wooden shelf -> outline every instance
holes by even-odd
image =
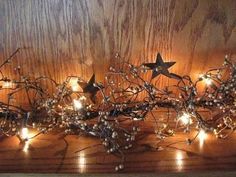
[[[100,141],[91,137],[81,137],[70,135],[63,139],[63,135],[49,134],[41,135],[35,139],[29,141],[27,145],[19,144],[19,140],[15,137],[0,139],[0,172],[8,172],[13,173],[17,172],[32,173],[110,173],[115,172],[114,167],[120,163],[120,159],[113,155],[105,153],[103,146],[99,145]],[[194,135],[187,135],[179,133],[174,137],[167,138],[163,142],[159,143],[155,135],[148,133],[144,133],[142,137],[134,148],[126,153],[125,169],[121,172],[143,173],[152,172],[164,173],[168,172],[181,172],[218,171],[235,170],[236,164],[236,132],[229,139],[221,140],[209,135],[201,147],[197,139],[192,145],[188,145],[184,142],[186,138]],[[158,150],[155,148],[161,146],[164,150]],[[86,147],[90,147],[80,152],[76,152]]]

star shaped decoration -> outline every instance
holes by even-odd
[[[151,71],[152,69],[152,75],[151,79],[153,79],[159,75],[161,74],[167,76],[165,77],[174,78],[180,80],[181,78],[181,77],[173,73],[170,73],[168,70],[169,68],[173,66],[176,62],[164,62],[160,54],[161,53],[158,53],[156,58],[156,62],[154,63],[144,63],[143,65],[150,69]]]
[[[97,92],[101,89],[99,88],[103,88],[103,86],[102,85],[96,86],[97,84],[95,82],[95,74],[93,74],[89,81],[87,83],[85,82],[78,82],[78,83],[82,89],[85,94],[86,92],[89,96],[90,99],[94,104],[96,100],[96,96]]]

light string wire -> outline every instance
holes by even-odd
[[[124,168],[123,164],[125,159],[124,151],[130,149],[135,143],[136,137],[139,133],[143,121],[150,115],[154,121],[154,132],[159,139],[174,135],[174,131],[181,130],[188,132],[194,129],[198,131],[197,135],[191,139],[187,139],[187,143],[191,144],[201,130],[214,134],[219,138],[226,138],[236,130],[236,65],[226,56],[223,66],[218,68],[209,70],[195,81],[192,80],[190,76],[186,75],[177,80],[175,85],[169,86],[165,89],[161,89],[155,86],[153,79],[145,79],[145,75],[149,72],[147,67],[143,65],[137,66],[116,58],[121,63],[115,67],[110,67],[106,74],[104,83],[98,83],[94,82],[91,87],[92,91],[83,91],[73,90],[70,86],[70,81],[76,78],[76,84],[87,82],[78,76],[68,76],[63,83],[59,83],[52,78],[45,76],[40,76],[36,78],[25,75],[19,71],[21,67],[17,67],[19,79],[13,80],[4,75],[2,68],[8,65],[20,49],[18,49],[0,65],[0,71],[1,75],[0,82],[1,87],[0,91],[9,90],[7,102],[0,101],[0,136],[13,136],[17,135],[23,142],[36,137],[41,134],[57,129],[64,131],[67,134],[88,134],[100,139],[105,148],[108,153],[112,153],[121,157],[121,163],[115,167],[116,171]],[[26,93],[26,97],[29,103],[29,107],[17,106],[12,103],[15,95],[23,91]],[[152,112],[163,108],[175,111],[177,116],[168,116],[168,120],[164,123],[159,116]],[[31,137],[23,138],[20,134],[22,128],[27,128],[36,129],[37,133]],[[200,114],[201,108],[215,114],[211,118],[204,117]],[[45,81],[50,82],[53,87],[53,93],[50,92],[45,85]],[[205,80],[208,83],[205,87],[204,91],[200,93],[199,87]],[[90,94],[96,95],[96,103],[90,99]],[[169,122],[176,122],[176,127],[172,129]],[[94,94],[93,89],[97,89]]]

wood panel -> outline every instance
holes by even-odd
[[[0,61],[7,57],[18,47],[26,47],[17,56],[10,66],[4,71],[14,78],[13,67],[20,64],[24,72],[35,76],[47,75],[59,81],[63,81],[68,74],[79,75],[87,79],[95,72],[99,81],[103,81],[104,75],[109,66],[116,63],[115,54],[119,53],[122,58],[134,64],[140,64],[146,61],[154,60],[156,53],[160,52],[168,61],[173,60],[178,62],[171,70],[181,75],[190,74],[195,77],[208,68],[219,66],[222,62],[225,54],[236,55],[236,0],[125,0],[0,0]],[[57,136],[51,135],[44,135],[33,141],[27,152],[22,151],[22,147],[15,137],[9,139],[5,139],[0,142],[0,172],[113,172],[115,164],[119,163],[118,158],[105,154],[102,147],[95,150],[87,150],[85,156],[86,162],[82,159],[80,164],[80,156],[74,152],[84,147],[98,142],[91,138],[84,138],[78,139],[74,136],[68,137],[69,147],[65,150],[65,142]],[[190,146],[181,144],[176,147],[181,149],[183,157],[182,161],[176,160],[176,154],[180,151],[174,146],[161,152],[155,151],[147,151],[142,145],[128,155],[125,172],[177,171],[235,169],[236,162],[235,155],[235,133],[233,139],[216,142],[214,138],[201,150],[197,144]],[[156,82],[160,87],[170,84],[169,80],[162,77]],[[140,143],[156,143],[156,137],[151,136]],[[177,140],[186,140],[182,136]],[[171,143],[175,141],[171,139],[166,142]],[[64,159],[62,154],[66,155]]]
[[[15,0],[0,0],[0,61],[7,57],[18,47],[26,47],[27,49],[21,51],[6,72],[14,78],[13,69],[13,65],[21,65],[25,73],[35,74],[35,76],[46,75],[53,77],[58,81],[62,81],[67,75],[74,74],[80,75],[87,80],[91,76],[93,72],[96,73],[98,81],[103,81],[104,75],[110,65],[114,65],[116,53],[131,63],[137,64],[153,60],[158,51],[168,60],[173,60],[178,62],[171,70],[181,75],[186,74],[190,74],[194,77],[208,68],[219,66],[222,62],[225,54],[231,54],[235,56],[236,50],[236,0],[230,0],[126,0]],[[165,78],[160,78],[157,82],[158,86],[168,85],[169,81]]]

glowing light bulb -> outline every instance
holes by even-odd
[[[199,76],[199,79],[204,79],[204,74],[199,74],[198,78]]]
[[[10,81],[5,81],[4,83],[3,81],[2,88],[8,89],[6,88],[13,88],[13,83]]]
[[[80,100],[73,99],[75,100],[73,100],[75,110],[80,110],[83,106]]]
[[[207,138],[207,134],[206,133],[202,128],[199,132],[198,136],[200,145],[200,147],[202,147],[206,138]]]
[[[76,78],[71,78],[69,82],[70,88],[71,86],[72,91],[76,91],[74,92],[79,91],[78,79]]]
[[[72,91],[78,91],[78,86],[77,85],[73,85],[72,87],[71,85]]]
[[[180,121],[185,125],[191,124],[192,122],[191,117],[190,119],[191,116],[187,113],[184,112],[179,118]]]
[[[29,136],[28,128],[24,127],[23,129],[22,127],[21,134],[22,139],[26,140],[30,137]]]
[[[85,100],[88,99],[84,96],[82,96],[78,99],[81,100]]]
[[[29,148],[29,144],[30,146],[29,141],[29,133],[28,128],[24,127],[23,129],[22,127],[21,133],[21,137],[24,141],[24,145],[22,151],[23,149],[23,152],[27,153]]]
[[[209,75],[206,75],[200,74],[199,77],[200,78],[204,81],[207,86],[208,84],[208,86],[212,84],[212,80]]]
[[[204,82],[207,84],[205,85],[209,85],[208,86],[212,84],[212,80],[210,78],[206,78],[205,80],[204,78]]]

